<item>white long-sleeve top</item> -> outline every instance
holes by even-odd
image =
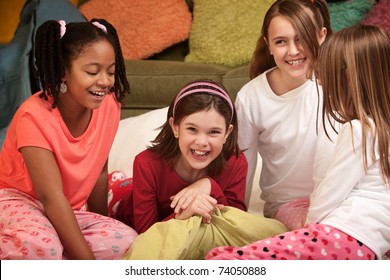
[[[269,218],[281,204],[300,198],[309,196],[313,188],[313,167],[314,149],[317,135],[316,131],[317,107],[322,108],[317,91],[316,82],[309,80],[299,87],[280,96],[276,95],[271,89],[266,76],[270,69],[243,86],[236,98],[236,105],[238,120],[238,142],[241,149],[246,149],[244,153],[248,162],[248,172],[246,193],[248,198],[250,194],[257,162],[257,153],[260,153],[262,160],[262,167],[260,179],[261,197],[265,202],[264,215]],[[322,101],[322,89],[319,87],[320,95]]]
[[[357,239],[374,251],[378,257],[382,258],[386,251],[390,249],[390,189],[383,180],[379,163],[374,164],[371,158],[372,145],[370,132],[367,136],[367,157],[368,169],[365,173],[363,162],[362,139],[362,129],[360,121],[354,120],[352,126],[348,123],[341,125],[339,135],[332,154],[327,138],[321,138],[324,142],[319,144],[319,154],[316,158],[315,166],[322,168],[327,160],[326,156],[330,155],[327,171],[322,175],[320,171],[315,177],[316,185],[310,197],[310,205],[306,223],[317,222],[335,227]],[[376,145],[376,158],[379,160],[378,150]],[[328,144],[328,148],[324,149]]]

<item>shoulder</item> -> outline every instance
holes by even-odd
[[[234,156],[231,157],[227,162],[228,169],[232,169],[240,167],[247,167],[248,165],[247,159],[246,158],[243,152],[240,152],[238,157]]]
[[[147,149],[143,151],[136,155],[134,163],[139,165],[146,166],[164,166],[166,165],[166,161],[160,156],[153,152]]]
[[[259,97],[263,95],[263,93],[269,91],[270,87],[266,76],[268,72],[272,70],[272,69],[269,70],[261,74],[244,85],[239,91],[236,98],[237,102],[253,104],[254,100],[258,99]]]
[[[114,93],[109,93],[104,99],[101,108],[103,110],[116,110],[114,111],[120,110],[121,104],[117,100]]]
[[[15,114],[15,118],[23,118],[27,116],[32,119],[36,119],[43,122],[48,119],[55,117],[59,117],[56,114],[56,109],[52,109],[52,99],[46,100],[40,97],[41,92],[37,92],[25,100],[21,105]]]

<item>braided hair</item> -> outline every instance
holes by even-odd
[[[115,54],[115,81],[113,91],[118,101],[122,101],[126,93],[130,94],[130,87],[126,77],[126,70],[118,36],[116,30],[110,23],[103,19],[92,19],[91,22],[71,22],[62,27],[60,21],[51,20],[44,22],[37,30],[35,41],[35,63],[39,79],[40,85],[43,91],[40,96],[47,101],[49,95],[54,98],[53,107],[54,109],[58,101],[58,96],[60,92],[60,85],[66,69],[69,69],[73,60],[77,59],[86,47],[92,43],[102,40],[107,40],[113,47]],[[97,25],[103,25],[104,30]],[[65,27],[67,30],[60,30]],[[94,22],[100,24],[93,24]]]

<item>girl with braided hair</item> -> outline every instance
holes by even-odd
[[[42,90],[28,98],[18,109],[10,126],[0,156],[0,236],[3,241],[0,246],[0,259],[120,259],[131,244],[133,239],[137,234],[133,229],[107,216],[108,155],[119,124],[121,101],[130,90],[126,77],[123,57],[115,28],[105,20],[94,19],[90,22],[76,22],[67,24],[63,21],[47,21],[37,29],[35,44],[35,61]]]

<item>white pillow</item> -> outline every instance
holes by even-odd
[[[164,107],[164,108],[153,110],[138,116],[128,118],[121,120],[109,156],[108,171],[110,173],[114,171],[122,171],[125,175],[128,178],[132,177],[133,167],[133,161],[136,155],[145,149],[150,143],[150,141],[154,140],[160,130],[160,127],[165,123],[168,109],[168,107]]]

